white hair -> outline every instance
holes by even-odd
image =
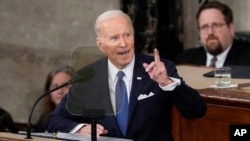
[[[121,16],[122,16],[126,17],[129,22],[131,26],[133,32],[133,27],[131,19],[129,16],[120,10],[110,10],[108,11],[107,11],[98,16],[95,22],[94,29],[97,37],[99,38],[101,37],[100,32],[100,26],[103,21],[114,18]]]

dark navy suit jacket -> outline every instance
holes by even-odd
[[[249,60],[250,52],[250,43],[245,41],[238,40],[234,40],[231,48],[225,60],[224,65],[241,65],[246,66],[250,65],[250,58]],[[201,47],[189,49],[181,53],[176,57],[175,64],[185,64],[202,65],[206,65],[206,52],[203,46],[201,46]]]
[[[81,117],[81,114],[84,108],[88,109],[88,107],[101,108],[105,108],[107,114],[104,119],[98,120],[98,123],[104,126],[108,131],[107,137],[108,136],[132,139],[136,141],[172,141],[171,124],[171,110],[174,104],[181,114],[187,118],[199,118],[205,115],[207,108],[206,104],[198,93],[198,92],[187,85],[178,74],[176,68],[172,62],[167,60],[161,59],[164,63],[167,69],[167,73],[171,77],[177,78],[181,80],[181,85],[176,87],[173,91],[163,91],[156,82],[152,80],[144,69],[142,63],[150,63],[155,60],[152,56],[148,56],[136,54],[135,57],[135,64],[133,72],[133,80],[130,95],[128,124],[127,135],[123,137],[114,116],[110,98],[108,85],[107,58],[101,60],[86,67],[93,69],[95,76],[87,82],[81,82],[77,83],[72,86],[68,95],[64,97],[64,98],[60,104],[51,115],[48,122],[48,132],[54,132],[59,131],[68,132],[74,128],[78,124],[82,122],[89,122]],[[140,94],[148,94],[153,92],[154,96],[139,100],[138,98]]]

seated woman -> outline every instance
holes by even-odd
[[[70,86],[68,85],[64,87],[57,90],[53,92],[48,96],[45,97],[43,101],[42,109],[42,113],[37,123],[34,128],[34,132],[45,132],[46,130],[46,126],[47,120],[49,116],[55,108],[60,102],[63,97],[63,96],[67,94]],[[59,86],[69,81],[74,74],[75,72],[68,66],[64,66],[66,65],[55,68],[48,74],[45,85],[44,92],[46,92]]]

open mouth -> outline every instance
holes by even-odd
[[[126,51],[118,52],[119,55],[126,55],[130,52],[127,50]]]

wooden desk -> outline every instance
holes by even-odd
[[[209,72],[213,70],[213,68],[205,67],[200,66],[200,67],[195,66],[181,65],[176,67],[179,75],[183,78],[188,85],[196,89],[201,89],[208,88],[213,84],[215,79],[212,77],[204,77],[203,74],[207,72]],[[231,79],[231,81],[233,84],[248,83],[250,82],[250,79]]]
[[[243,90],[241,89],[248,87],[250,88],[250,84],[245,84],[239,85],[241,88],[221,89],[208,88],[213,82],[213,78],[206,78],[202,76],[203,73],[208,72],[211,68],[187,66],[177,66],[179,74],[183,77],[187,84],[198,90],[198,91],[205,100],[208,106],[208,110],[206,114],[203,118],[191,120],[186,119],[179,114],[175,107],[173,110],[173,127],[172,125],[173,130],[174,140],[177,141],[229,141],[229,125],[234,124],[250,124],[250,96],[249,89]],[[232,81],[237,84],[250,82],[250,79],[233,79]],[[192,72],[192,74],[187,74],[188,72]]]

